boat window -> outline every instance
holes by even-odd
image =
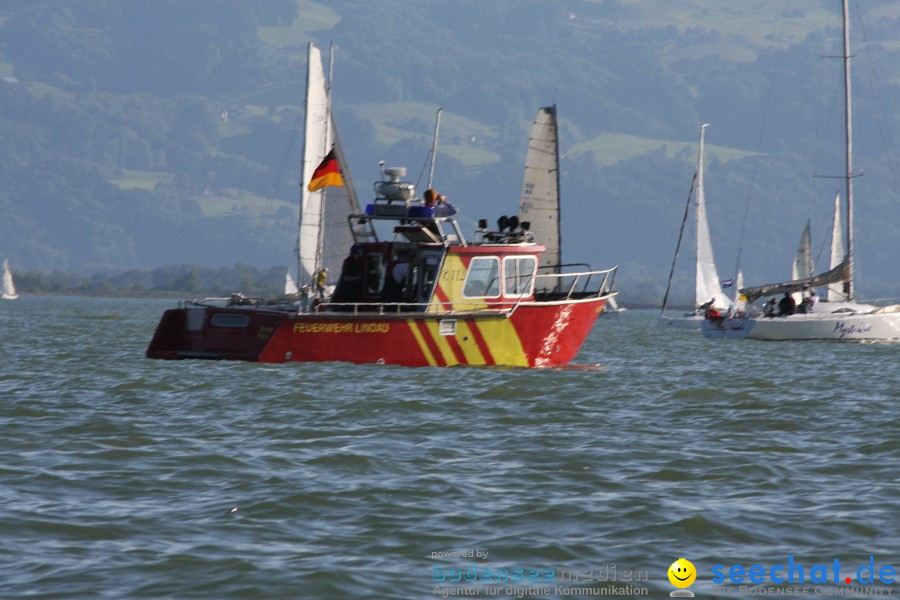
[[[214,327],[235,328],[243,328],[249,326],[249,316],[245,314],[227,313],[213,313],[210,318],[210,325]]]
[[[384,284],[385,274],[385,269],[383,261],[383,256],[380,254],[370,253],[366,255],[366,289],[368,294],[372,295],[376,295],[381,293]]]
[[[471,261],[463,288],[463,295],[468,298],[477,297],[499,297],[500,293],[499,284],[499,259],[496,257],[476,257]]]
[[[507,257],[503,259],[504,275],[504,294],[508,297],[518,297],[529,296],[532,294],[534,283],[534,277],[537,265],[536,257],[531,256],[525,256],[521,257]]]
[[[423,250],[417,260],[416,266],[412,267],[411,285],[415,292],[416,301],[422,303],[428,302],[431,297],[437,276],[439,272],[441,263],[443,259],[443,250]]]
[[[429,256],[423,255],[422,260],[422,297],[428,297],[434,284],[441,258],[441,255],[433,255]]]

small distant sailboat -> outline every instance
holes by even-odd
[[[620,307],[616,301],[614,296],[611,296],[607,302],[604,306],[602,314],[615,314],[623,312],[627,309],[623,307]]]
[[[811,246],[811,224],[809,218],[802,232],[801,237],[792,267],[791,280],[809,280],[814,274]],[[798,306],[802,300],[802,295],[800,291],[792,293],[795,302]]]
[[[842,234],[843,229],[842,227],[840,211],[840,193],[835,196],[835,203],[832,224],[832,235],[830,251],[830,255],[829,270],[833,269],[840,265],[844,259],[845,253]],[[825,300],[831,302],[847,302],[849,299],[844,284],[840,282],[829,284],[826,289],[826,295]]]
[[[11,271],[9,265],[8,259],[4,259],[2,267],[3,270],[2,275],[2,294],[0,298],[7,300],[14,300],[19,297],[15,287]]]
[[[723,291],[715,263],[705,205],[704,176],[704,146],[705,130],[708,124],[703,124],[700,129],[699,147],[697,169],[695,173],[695,186],[686,206],[682,228],[673,260],[672,270],[674,270],[689,209],[692,200],[695,208],[695,247],[696,253],[694,310],[680,316],[666,316],[665,312],[671,284],[671,272],[658,323],[663,326],[692,329],[699,329],[707,307],[715,307],[723,313],[732,302]]]
[[[298,294],[299,290],[290,272],[288,271],[285,276],[284,293],[285,296],[289,296]]]
[[[792,267],[792,279],[809,279],[813,274],[813,266],[811,248],[810,220],[808,220],[801,235],[801,240]]]

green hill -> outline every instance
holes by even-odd
[[[411,177],[418,177],[430,149],[436,109],[444,108],[435,183],[461,207],[463,227],[516,210],[529,125],[538,106],[557,103],[561,120],[565,261],[624,265],[618,281],[623,301],[650,301],[661,295],[694,166],[699,124],[708,122],[707,194],[713,240],[723,274],[732,270],[740,247],[747,282],[786,276],[803,224],[811,217],[815,244],[826,235],[836,180],[812,177],[841,173],[840,62],[825,57],[839,53],[839,3],[772,0],[726,3],[704,0],[664,3],[629,0],[580,0],[564,4],[533,0],[339,0],[329,3],[293,0],[9,1],[0,5],[0,233],[0,249],[20,270],[111,274],[188,263],[216,269],[241,263],[264,269],[291,265],[296,227],[306,46],[311,40],[324,50],[335,40],[333,97],[336,119],[360,196],[366,198],[380,162],[407,166]],[[900,235],[900,189],[894,142],[900,116],[888,110],[900,100],[900,0],[870,0],[853,19],[857,165],[866,175],[858,179],[859,290],[868,295],[900,295],[900,271],[891,245]],[[679,286],[687,290],[688,271],[679,274]]]

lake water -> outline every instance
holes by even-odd
[[[329,363],[273,365],[195,361],[150,361],[142,356],[160,315],[172,300],[25,297],[0,304],[0,597],[81,598],[430,598],[446,595],[545,598],[609,594],[661,598],[674,589],[666,574],[679,556],[691,561],[699,574],[690,589],[700,597],[772,596],[771,587],[794,588],[792,595],[823,597],[844,593],[900,592],[900,584],[878,581],[885,565],[900,573],[900,344],[730,341],[705,340],[699,333],[657,329],[653,310],[602,317],[570,370],[400,368]],[[748,589],[714,587],[715,567],[727,577],[732,566],[762,565],[766,581]],[[792,561],[795,581],[776,586],[769,574]],[[867,588],[855,579],[866,577],[871,556],[876,578]],[[832,580],[836,558],[841,568],[837,585]],[[805,594],[795,577],[803,568]],[[562,581],[577,572],[581,582]]]

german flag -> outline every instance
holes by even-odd
[[[345,186],[335,154],[333,147],[325,157],[321,163],[315,170],[307,187],[309,191],[316,191],[329,186]]]

